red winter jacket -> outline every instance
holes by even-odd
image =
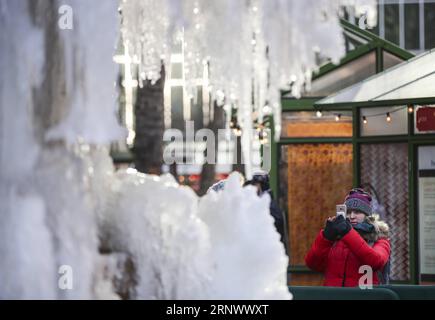
[[[325,277],[324,286],[335,286],[354,287],[359,285],[359,279],[364,275],[359,273],[360,266],[365,265],[370,265],[373,269],[373,285],[380,284],[376,272],[383,269],[389,258],[390,252],[390,243],[388,239],[384,238],[378,239],[371,248],[357,231],[352,228],[343,238],[338,241],[330,241],[323,236],[323,230],[321,230],[311,248],[305,258],[306,265],[311,269],[324,273]]]

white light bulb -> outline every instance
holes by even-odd
[[[387,117],[386,120],[387,122],[391,122],[391,118],[390,113],[387,113]]]

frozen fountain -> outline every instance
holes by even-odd
[[[138,173],[134,170],[115,171],[108,150],[109,143],[125,134],[115,118],[116,96],[115,83],[117,70],[112,58],[119,30],[118,3],[114,0],[107,0],[92,4],[88,1],[62,1],[62,5],[73,7],[73,29],[62,28],[59,21],[60,1],[9,0],[0,2],[0,209],[0,298],[77,299],[290,299],[286,281],[287,257],[269,213],[269,198],[257,196],[253,187],[241,188],[237,174],[231,176],[224,190],[198,198],[190,188],[179,186],[171,176],[154,176]]]

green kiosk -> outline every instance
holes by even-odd
[[[362,186],[374,195],[375,210],[389,225],[392,232],[391,283],[397,296],[383,292],[386,298],[435,298],[434,286],[420,286],[435,284],[435,51],[426,52],[416,57],[375,35],[342,21],[342,25],[347,40],[353,47],[338,65],[328,64],[322,67],[313,78],[310,91],[299,100],[283,95],[282,130],[280,141],[272,144],[272,164],[271,175],[272,187],[281,207],[287,213],[289,258],[289,284],[297,299],[305,296],[322,297],[322,275],[309,270],[305,265],[304,258],[327,216],[334,215],[336,204],[341,203],[350,187]]]

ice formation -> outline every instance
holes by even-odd
[[[116,70],[111,59],[116,41],[116,32],[118,25],[117,1],[107,1],[90,9],[85,1],[66,2],[73,8],[74,30],[63,30],[58,27],[60,2],[18,0],[20,1],[0,1],[0,67],[2,80],[0,84],[0,197],[1,201],[0,248],[1,259],[0,266],[0,298],[94,298],[95,282],[104,264],[98,255],[98,232],[92,197],[89,188],[94,163],[87,160],[85,151],[91,148],[88,144],[107,143],[119,136],[121,129],[118,125],[115,113],[114,85]],[[60,290],[58,283],[63,265],[71,266],[73,272],[74,290]],[[101,23],[106,26],[95,26]]]
[[[29,181],[39,154],[31,124],[32,96],[32,88],[40,85],[43,65],[43,33],[33,26],[29,18],[20,20],[10,12],[16,14],[26,11],[26,1],[8,2],[1,1],[0,7],[0,67],[2,80],[0,84],[0,197],[1,201],[0,246],[0,281],[1,285],[0,298],[29,298],[37,296],[51,298],[55,297],[55,287],[46,288],[46,280],[54,280],[56,276],[51,235],[45,220],[45,201]]]
[[[96,209],[99,217],[102,243],[113,252],[126,252],[134,262],[137,274],[136,283],[129,294],[131,298],[144,299],[291,299],[286,285],[286,269],[288,260],[273,224],[272,218],[269,213],[269,199],[265,197],[259,198],[253,188],[242,188],[237,172],[230,176],[225,190],[221,192],[212,192],[199,199],[190,188],[179,186],[171,176],[157,177],[138,173],[133,169],[113,173],[110,162],[106,160],[107,169],[97,174],[93,184],[97,185],[95,194],[103,196]]]
[[[286,285],[288,258],[285,253],[285,249],[280,241],[280,237],[273,225],[274,221],[269,212],[269,194],[258,198],[255,187],[249,186],[241,188],[239,175],[235,172],[228,179],[223,190],[218,192],[212,191],[202,198],[199,205],[199,218],[205,222],[209,229],[210,244],[213,257],[214,266],[211,279],[212,296],[219,299],[287,299],[291,298]]]
[[[119,27],[118,1],[111,0],[92,3],[86,0],[48,1],[9,0],[0,2],[0,142],[0,298],[75,299],[176,299],[201,298],[290,299],[286,281],[287,258],[269,213],[267,197],[258,197],[252,187],[241,188],[237,175],[230,177],[223,191],[198,198],[190,188],[178,186],[170,176],[157,177],[138,173],[131,170],[115,172],[107,147],[109,142],[122,136],[123,132],[115,119],[115,92],[116,68],[112,60]],[[223,31],[206,37],[206,42],[202,42],[200,34],[185,34],[200,54],[209,54],[214,86],[234,95],[245,107],[250,97],[251,83],[247,81],[255,73],[259,100],[279,104],[279,98],[271,92],[286,72],[302,73],[298,65],[288,68],[296,56],[286,56],[295,45],[289,44],[278,23],[272,22],[279,7],[300,11],[301,1],[269,1],[257,2],[264,18],[252,19],[256,11],[244,10],[244,1],[203,1],[209,11],[203,16],[189,20],[183,11],[196,12],[196,1],[136,1],[149,6],[143,12],[149,19],[146,25],[135,23],[143,20],[139,10],[130,12],[124,25],[138,28],[149,50],[141,51],[148,59],[143,65],[143,72],[153,77],[162,52],[168,52],[168,47],[159,47],[165,39],[162,35],[190,22],[198,32]],[[270,43],[286,47],[270,49],[270,60],[279,62],[272,76],[270,88],[264,87],[266,64],[263,56],[253,54],[251,32],[267,21],[272,25],[262,28],[260,34],[269,34]],[[58,24],[60,5],[70,6],[73,14],[73,29],[60,29]],[[60,286],[60,278],[68,276],[61,270],[71,270],[72,289]],[[328,1],[309,1],[306,6],[326,8]],[[252,55],[260,60],[260,68],[252,69]],[[122,1],[123,12],[127,13],[131,1]],[[264,48],[267,40],[260,37],[255,42]],[[151,51],[150,43],[156,43],[155,51]],[[286,16],[283,10],[277,21]],[[313,31],[304,26],[305,33]],[[133,35],[137,32],[127,28]]]
[[[289,89],[290,83],[294,96],[298,97],[304,84],[309,85],[311,72],[317,68],[315,53],[321,50],[323,55],[337,61],[345,52],[343,35],[339,22],[339,15],[344,7],[353,8],[357,14],[367,13],[367,24],[373,26],[376,21],[376,0],[223,0],[167,0],[163,1],[141,0],[126,0],[121,2],[122,22],[122,35],[129,52],[136,57],[135,62],[139,64],[140,78],[155,81],[160,77],[160,66],[162,60],[168,70],[173,44],[183,42],[184,75],[187,91],[195,97],[196,84],[195,79],[202,78],[204,67],[208,68],[210,89],[213,98],[222,104],[235,106],[238,110],[238,121],[242,129],[242,147],[246,162],[246,176],[251,177],[250,160],[253,155],[252,142],[254,138],[252,131],[254,111],[261,124],[264,114],[273,113],[275,126],[275,139],[279,139],[281,128],[281,89]]]
[[[122,133],[116,121],[114,105],[116,71],[112,59],[117,36],[118,16],[116,0],[93,4],[83,1],[62,2],[74,10],[74,30],[62,30],[56,27],[60,2],[18,0],[0,2],[0,67],[2,78],[0,85],[1,114],[0,197],[1,201],[0,248],[0,298],[75,299],[198,299],[239,297],[244,298],[290,298],[285,282],[286,258],[268,212],[268,200],[256,196],[254,190],[246,190],[235,184],[220,194],[210,194],[200,200],[190,188],[178,186],[171,176],[155,177],[130,170],[115,172],[106,144]],[[261,265],[268,262],[268,266],[263,268],[264,273],[255,282],[245,277],[252,274],[252,263]],[[63,270],[72,270],[72,289],[60,287]],[[235,203],[242,204],[247,196],[253,202],[242,207],[231,208]],[[221,206],[225,211],[212,211],[209,206]],[[231,260],[224,251],[227,245],[231,246]],[[238,279],[237,287],[230,287],[231,280]]]

